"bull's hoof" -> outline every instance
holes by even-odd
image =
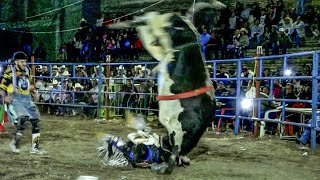
[[[166,175],[170,175],[173,171],[173,169],[174,167],[167,166],[165,167],[161,167],[157,173],[160,174]]]
[[[183,166],[184,168],[185,165],[188,166],[190,165],[190,161],[192,161],[186,156],[181,156],[177,157],[177,164],[179,167]]]
[[[175,164],[169,163],[169,164],[162,162],[164,163],[159,164],[155,164],[157,163],[151,165],[151,170],[155,171],[158,174],[170,175],[172,172],[175,166]]]

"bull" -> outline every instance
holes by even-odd
[[[212,3],[198,3],[194,5],[186,16],[180,16],[173,13],[169,13],[149,12],[142,16],[136,17],[131,21],[120,22],[109,27],[114,29],[125,28],[136,28],[137,31],[144,47],[159,63],[151,72],[158,75],[158,94],[157,99],[159,102],[159,121],[166,129],[168,134],[167,138],[162,138],[162,147],[165,151],[170,153],[165,166],[158,171],[162,173],[170,174],[173,170],[179,157],[184,157],[195,147],[211,121],[215,110],[214,89],[207,70],[205,66],[205,61],[201,51],[199,40],[199,34],[194,24],[195,18],[201,18],[201,11],[205,8],[222,8],[225,6],[219,2],[215,1]]]

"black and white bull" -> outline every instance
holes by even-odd
[[[171,153],[170,157],[165,168],[160,170],[163,173],[171,173],[176,163],[177,157],[187,155],[196,145],[210,123],[214,113],[215,103],[213,86],[206,68],[204,58],[201,52],[198,33],[190,18],[177,15],[173,13],[169,13],[161,14],[157,12],[149,12],[143,16],[137,17],[132,21],[128,21],[116,24],[112,28],[124,28],[135,27],[145,48],[160,63],[153,69],[153,73],[158,73],[158,90],[159,112],[159,121],[168,130],[168,138],[166,139],[170,145],[168,149]],[[222,4],[216,2],[213,7],[219,6],[222,7]],[[200,8],[196,8],[196,13],[199,9]],[[202,5],[196,7],[201,7]]]

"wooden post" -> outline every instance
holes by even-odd
[[[106,83],[107,89],[106,87],[105,102],[105,107],[106,105],[105,114],[106,120],[109,120],[110,118],[110,108],[107,106],[110,106],[109,93],[110,86],[110,82],[109,77],[110,79],[110,64],[109,64],[111,61],[111,57],[112,56],[108,55],[106,57],[106,64],[107,62],[106,71]]]
[[[255,76],[256,78],[260,77],[260,62],[261,64],[259,57],[261,56],[262,52],[262,46],[258,46],[257,49],[257,54],[256,54],[258,58],[257,59],[255,65],[256,63],[256,67]],[[256,92],[255,93],[255,97],[256,99],[259,98],[260,94],[260,80],[255,80],[255,88]],[[259,102],[260,101],[256,100],[254,102],[254,116],[255,118],[259,118],[258,106]],[[258,121],[254,121],[254,137],[258,137],[259,132],[259,128]]]
[[[31,56],[31,64],[32,62],[31,68],[32,82],[35,86],[36,81],[35,83],[35,77],[34,79],[36,68],[35,70],[35,66],[34,62],[35,64],[35,60],[34,56]]]

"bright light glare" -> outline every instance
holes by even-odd
[[[285,70],[284,75],[288,76],[292,75],[292,71],[290,69],[286,69],[288,70]]]
[[[253,103],[253,100],[251,99],[243,99],[241,103],[241,107],[244,109],[248,109],[252,107]]]

